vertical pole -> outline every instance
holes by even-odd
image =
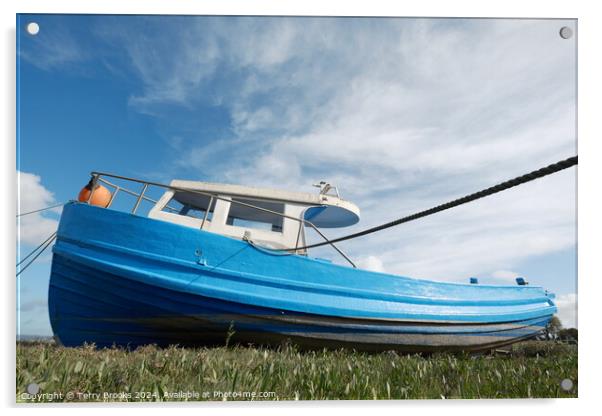
[[[296,241],[295,248],[295,254],[298,254],[297,248],[298,248],[301,231],[304,224],[303,222],[298,222],[299,227]]]
[[[201,228],[202,230],[204,226],[206,221],[207,221],[209,212],[211,208],[212,204],[214,200],[214,196],[211,196],[207,207],[206,210],[201,226]]]
[[[112,205],[114,198],[115,200],[116,195],[120,190],[121,188],[118,186],[116,186],[114,191],[113,194],[112,194],[108,204],[106,207],[107,208],[108,208]]]
[[[148,186],[148,183],[145,183],[141,192],[132,211],[132,214],[135,214],[143,198],[145,192]]]
[[[97,174],[93,174],[90,183],[91,186],[90,193],[87,200],[87,204],[90,204],[95,189],[97,185],[98,180],[98,176]]]

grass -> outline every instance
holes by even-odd
[[[165,349],[149,346],[132,351],[117,348],[97,350],[92,346],[65,348],[49,343],[17,343],[17,402],[48,401],[135,401],[190,400],[309,400],[487,398],[577,397],[577,349],[575,345],[531,341],[515,345],[508,354],[494,355],[436,354],[431,356],[403,355],[393,352],[371,354],[342,350],[331,350],[301,352],[290,346],[274,349],[236,346],[213,348],[188,349],[173,347]],[[561,381],[568,378],[575,384],[569,392],[560,387]],[[39,385],[38,395],[26,396],[29,385],[30,394],[36,390],[32,383]]]

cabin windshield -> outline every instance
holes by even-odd
[[[251,242],[259,246],[276,249],[288,249],[297,254],[306,255],[306,224],[315,230],[322,238],[327,239],[317,228],[333,228],[351,225],[359,221],[359,210],[355,205],[325,191],[318,194],[291,192],[282,190],[180,180],[173,180],[170,186],[148,214],[150,218],[158,219],[224,236]]]
[[[233,197],[226,223],[228,225],[257,229],[274,232],[282,233],[283,229],[283,216],[285,209],[284,203],[239,198]],[[238,202],[273,211],[274,213],[263,211],[247,206],[236,203]]]
[[[174,213],[181,215],[199,219],[204,219],[206,214],[209,221],[211,220],[215,209],[216,199],[211,200],[209,196],[198,194],[183,192],[176,192],[168,203],[162,209],[163,212]],[[207,207],[208,207],[210,202],[209,212],[207,213]]]
[[[306,206],[283,201],[234,195],[218,194],[213,196],[199,193],[172,190],[165,193],[163,197],[150,212],[149,216],[235,238],[248,238],[258,243],[275,248],[285,248],[303,244],[305,240],[304,230],[300,219]]]

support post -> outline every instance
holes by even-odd
[[[149,184],[145,183],[141,192],[132,211],[132,214],[135,214],[144,196],[144,194]]]
[[[90,183],[91,186],[90,193],[86,202],[88,203],[86,204],[90,204],[95,188],[96,188],[99,176],[98,174],[93,174]]]

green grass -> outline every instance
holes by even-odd
[[[472,356],[463,354],[403,355],[392,352],[372,354],[341,350],[300,352],[290,345],[276,350],[236,346],[232,347],[187,349],[174,347],[163,349],[150,346],[131,351],[116,348],[96,350],[92,347],[66,348],[47,343],[18,343],[16,381],[18,402],[50,401],[224,400],[218,392],[237,392],[247,397],[225,397],[229,400],[247,400],[252,393],[271,392],[271,397],[255,397],[254,400],[395,399],[565,397],[577,397],[577,346],[543,342],[526,342],[513,346],[509,354]],[[35,399],[29,399],[23,395],[30,383],[37,383],[41,389]],[[560,382],[567,378],[573,380],[574,388],[568,392],[561,389]],[[94,393],[100,396],[87,395],[83,393]]]

